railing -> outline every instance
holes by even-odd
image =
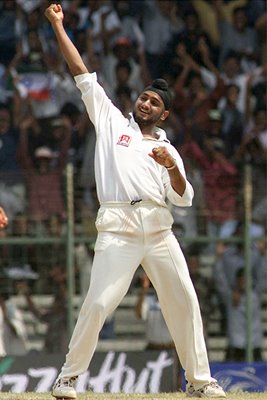
[[[41,231],[36,230],[33,236],[23,232],[19,237],[17,232],[13,235],[11,230],[1,234],[0,241],[1,260],[0,265],[2,269],[9,268],[14,260],[9,251],[19,246],[20,250],[31,247],[36,250],[37,269],[40,274],[40,281],[35,290],[35,294],[50,294],[47,276],[47,272],[44,274],[41,268],[44,263],[47,267],[51,261],[51,267],[54,259],[58,263],[56,251],[62,252],[63,256],[61,260],[64,264],[67,276],[68,306],[68,325],[69,335],[72,332],[75,320],[74,309],[74,296],[81,293],[81,287],[76,290],[77,277],[75,273],[76,251],[78,246],[85,246],[90,252],[93,247],[96,238],[95,234],[87,235],[83,231],[77,233],[77,221],[75,221],[75,213],[74,206],[75,200],[74,173],[72,165],[69,164],[66,169],[65,179],[66,185],[65,184],[66,212],[64,230],[57,235],[52,236]],[[242,235],[236,236],[230,236],[222,240],[226,243],[242,243],[244,246],[244,250],[246,277],[246,295],[247,301],[246,305],[247,315],[247,348],[246,357],[248,362],[253,361],[251,338],[251,311],[251,257],[250,253],[251,243],[251,238],[249,230],[251,219],[252,186],[251,177],[251,167],[247,164],[244,169],[244,184],[239,192],[244,194],[243,200],[244,210],[243,219],[245,224],[245,228]],[[177,239],[184,245],[194,242],[194,243],[207,244],[221,242],[222,238],[218,236],[210,236],[203,234],[195,236],[182,236]],[[52,260],[49,260],[49,254],[46,255],[44,247],[51,248]],[[46,275],[46,285],[41,282]],[[40,257],[38,259],[38,250],[42,249]],[[25,259],[26,263],[30,262],[26,255]]]

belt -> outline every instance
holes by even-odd
[[[100,206],[103,207],[117,207],[134,206],[138,205],[143,206],[149,206],[162,207],[167,208],[167,206],[162,204],[159,204],[151,200],[147,200],[137,199],[139,200],[134,200],[127,202],[116,201],[104,202],[100,203]]]

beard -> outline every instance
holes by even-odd
[[[133,116],[135,121],[139,126],[140,127],[145,127],[152,126],[156,125],[159,120],[160,120],[160,116],[156,115],[147,115],[143,116],[137,109],[133,110]]]

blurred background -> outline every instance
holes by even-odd
[[[267,208],[266,185],[267,124],[266,107],[266,2],[262,0],[113,0],[63,0],[64,22],[68,35],[77,47],[86,65],[97,72],[98,80],[112,100],[126,117],[130,111],[139,93],[153,78],[164,77],[173,91],[174,99],[170,117],[162,125],[171,141],[183,157],[188,178],[196,191],[192,208],[170,207],[174,220],[174,231],[185,253],[202,311],[206,341],[211,361],[267,361],[267,309],[266,216]],[[79,93],[58,49],[54,34],[43,13],[51,2],[47,0],[0,0],[0,203],[9,217],[9,227],[0,233],[0,356],[39,353],[64,353],[80,306],[88,287],[96,232],[94,223],[98,207],[94,177],[94,129],[88,118]],[[98,351],[119,350],[136,351],[148,348],[172,348],[172,343],[163,325],[155,293],[139,267],[126,298],[102,328]]]

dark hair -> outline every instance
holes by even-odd
[[[168,83],[163,79],[159,78],[159,79],[152,80],[154,81],[149,86],[144,89],[144,91],[152,91],[158,94],[161,98],[164,104],[166,110],[169,110],[171,106],[172,100],[173,98],[172,93],[169,88]]]
[[[223,61],[225,62],[232,58],[234,58],[239,64],[240,62],[240,56],[233,50],[229,50],[224,57],[224,60]]]
[[[247,8],[243,6],[237,6],[239,7],[235,7],[233,10],[233,15],[235,15],[240,12],[243,12],[247,17]]]
[[[129,74],[131,73],[132,69],[132,68],[129,62],[125,60],[121,60],[123,61],[119,61],[116,65],[115,68],[116,72],[121,68],[123,68],[127,70]]]

